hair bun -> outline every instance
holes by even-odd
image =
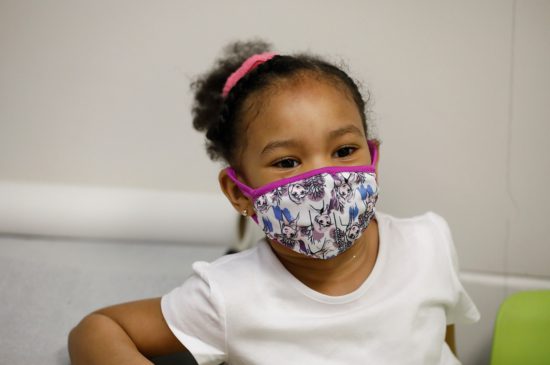
[[[207,140],[207,151],[211,159],[216,160],[222,158],[226,159],[226,151],[221,150],[220,145],[217,143],[219,139],[227,138],[221,131],[220,124],[224,122],[220,117],[224,103],[222,96],[222,90],[228,77],[239,68],[244,61],[255,54],[267,52],[272,48],[270,44],[261,40],[253,40],[249,41],[237,41],[231,43],[224,48],[222,56],[216,60],[214,67],[208,72],[199,76],[191,85],[191,89],[195,94],[194,102],[192,107],[193,125],[197,131],[206,132]]]

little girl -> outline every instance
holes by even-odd
[[[174,352],[189,351],[199,364],[404,364],[459,364],[454,354],[453,323],[477,321],[479,313],[459,281],[456,256],[448,226],[441,216],[431,213],[408,219],[398,219],[374,210],[378,196],[377,169],[380,143],[369,138],[364,100],[355,82],[341,69],[316,57],[270,53],[265,42],[235,43],[211,71],[194,84],[196,92],[193,110],[195,128],[206,132],[209,157],[225,161],[229,167],[219,173],[219,182],[224,194],[239,213],[254,220],[267,235],[253,249],[220,258],[212,263],[198,262],[193,265],[194,274],[179,287],[162,297],[108,307],[86,316],[69,335],[69,350],[73,364],[149,364],[147,357]]]

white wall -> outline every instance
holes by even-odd
[[[509,292],[527,288],[547,287],[550,280],[550,229],[546,221],[550,215],[550,158],[545,144],[550,132],[550,1],[513,0],[453,2],[429,1],[347,1],[331,2],[282,0],[269,2],[237,1],[32,1],[1,0],[0,11],[0,182],[47,184],[161,191],[216,192],[218,164],[210,163],[202,149],[202,136],[191,129],[189,81],[192,76],[208,69],[221,47],[230,40],[260,36],[272,41],[282,52],[309,50],[348,62],[354,76],[367,83],[374,96],[374,117],[382,142],[380,209],[403,217],[431,209],[445,216],[453,229],[466,285],[482,311],[482,324],[459,330],[459,349],[466,364],[486,364],[495,309]]]

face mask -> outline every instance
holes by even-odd
[[[259,224],[268,238],[304,255],[319,259],[328,259],[343,253],[353,245],[367,227],[374,214],[378,193],[375,171],[375,166],[377,155],[376,147],[369,143],[373,163],[368,166],[334,166],[317,169],[295,176],[270,183],[259,188],[253,189],[239,181],[234,170],[227,168],[228,175],[238,186],[242,192],[253,200],[255,214],[252,218]]]

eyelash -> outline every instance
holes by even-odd
[[[286,161],[290,161],[298,163],[299,162],[295,159],[291,158],[285,158],[278,160],[272,164],[272,166],[283,169],[293,168],[297,166],[282,166],[282,163]]]
[[[354,153],[357,149],[357,147],[353,146],[342,146],[337,149],[333,154],[337,158],[344,158],[349,156]],[[278,168],[287,169],[296,167],[298,165],[290,166],[283,166],[282,164],[285,162],[289,161],[294,163],[298,163],[300,162],[296,159],[288,157],[285,157],[274,162],[272,165],[273,166]],[[346,155],[342,156],[338,156],[337,153],[343,150],[347,150],[348,152]]]
[[[344,156],[338,156],[339,158],[343,158],[348,156],[354,153],[357,149],[357,147],[353,146],[343,146],[339,148],[338,147],[338,151],[337,149],[334,154],[336,154],[341,151],[344,150],[350,150],[351,148],[351,151]]]

